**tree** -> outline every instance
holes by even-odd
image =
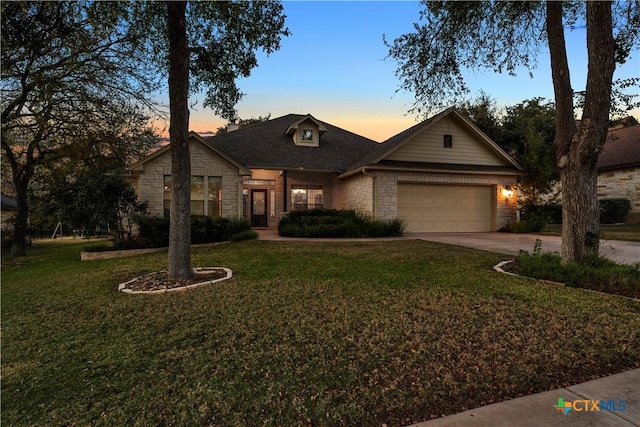
[[[190,253],[190,160],[188,137],[189,112],[188,105],[188,95],[206,89],[204,106],[212,108],[215,114],[230,120],[236,116],[235,106],[242,96],[236,84],[236,77],[247,77],[257,64],[256,52],[259,48],[269,54],[279,49],[281,37],[290,34],[285,27],[281,3],[273,1],[233,1],[229,2],[201,2],[133,3],[134,12],[131,17],[141,17],[136,27],[149,36],[148,41],[153,53],[148,58],[162,58],[156,65],[168,72],[168,80],[170,104],[170,141],[172,161],[172,190],[168,268],[169,278],[176,280],[186,280],[192,276]]]
[[[495,99],[491,98],[489,94],[482,91],[475,99],[462,102],[458,107],[461,112],[471,119],[478,128],[493,140],[497,142],[501,139],[502,130],[500,120],[500,112]]]
[[[413,91],[417,97],[413,111],[421,114],[459,98],[469,91],[462,76],[465,69],[481,69],[514,74],[520,66],[530,71],[535,69],[537,54],[546,42],[550,53],[556,112],[555,150],[563,189],[563,217],[562,260],[566,262],[598,253],[599,220],[596,186],[596,160],[605,143],[612,96],[613,74],[617,63],[624,63],[640,39],[640,4],[636,2],[621,2],[613,4],[608,2],[512,2],[484,1],[480,2],[424,1],[424,9],[421,13],[422,24],[414,24],[415,32],[403,35],[388,44],[389,56],[400,63],[396,73],[401,80],[400,89]],[[589,61],[581,124],[576,128],[572,87],[564,37],[565,25],[574,26],[582,23],[586,26],[588,55]],[[640,80],[617,83],[627,87]]]
[[[116,245],[123,246],[132,236],[132,226],[136,215],[142,215],[146,210],[146,203],[138,201],[135,191],[122,175],[117,173],[102,173],[93,171],[74,182],[66,182],[51,191],[52,198],[48,207],[64,219],[66,224],[74,228],[85,230],[90,235],[100,230],[104,231],[108,230],[115,237]]]
[[[265,122],[270,120],[271,115],[270,113],[265,116],[252,117],[245,119],[240,118],[231,122],[236,124],[237,128],[243,128],[255,124]],[[217,128],[216,135],[224,134],[228,132],[228,125]]]
[[[529,202],[536,204],[539,200],[539,196],[549,192],[553,186],[560,178],[554,149],[555,129],[555,109],[553,104],[541,98],[534,98],[506,108],[506,113],[502,120],[501,135],[496,141],[503,148],[515,158],[524,169],[524,175],[520,178],[519,188]]]
[[[23,256],[29,208],[27,195],[31,181],[38,169],[52,162],[61,162],[83,149],[86,155],[99,153],[105,158],[124,147],[115,147],[124,141],[111,130],[124,116],[139,124],[147,122],[146,109],[152,105],[147,97],[157,86],[153,76],[140,60],[139,50],[130,29],[122,19],[127,13],[120,3],[105,2],[64,1],[60,2],[1,2],[2,43],[1,48],[1,135],[4,158],[11,169],[12,181],[18,205],[13,244],[10,252],[14,256]],[[80,148],[79,141],[88,143]]]

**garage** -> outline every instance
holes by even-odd
[[[445,185],[398,183],[398,218],[404,219],[406,226],[406,232],[485,232],[492,231],[493,204],[495,200],[493,186]]]

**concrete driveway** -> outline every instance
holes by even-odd
[[[542,250],[546,252],[561,252],[561,237],[557,236],[526,234],[519,234],[492,232],[490,233],[425,233],[407,234],[405,237],[437,242],[488,251],[514,255],[518,255],[521,249],[532,252],[537,238],[542,241]],[[600,254],[620,263],[632,264],[640,261],[640,242],[634,242],[615,240],[601,240]]]
[[[328,238],[316,238],[312,239],[283,237],[278,235],[277,230],[273,229],[257,230],[260,239],[264,240],[285,241],[338,241],[342,242],[351,241],[382,241],[420,239],[482,250],[517,256],[522,249],[532,253],[536,239],[540,239],[542,243],[542,250],[546,252],[561,252],[561,238],[557,236],[526,234],[519,234],[495,232],[479,233],[410,233],[394,238],[375,238],[371,239],[345,238],[336,239]],[[614,240],[602,240],[599,252],[617,262],[631,264],[640,262],[640,242],[633,242]]]

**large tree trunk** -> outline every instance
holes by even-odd
[[[188,98],[189,72],[189,54],[186,30],[186,2],[167,2],[167,26],[169,42],[169,74],[168,78],[170,103],[170,140],[172,164],[172,197],[170,211],[170,229],[168,263],[168,276],[175,280],[184,280],[193,276],[190,255],[191,236],[190,211],[190,182],[191,170],[188,134],[189,121]]]
[[[33,173],[28,173],[21,169],[14,178],[13,181],[16,193],[17,208],[17,213],[15,218],[12,245],[11,248],[11,255],[14,257],[26,256],[25,250],[29,211],[27,193],[28,183]]]
[[[610,105],[612,76],[615,69],[615,44],[613,39],[611,6],[610,2],[587,2],[587,46],[589,59],[586,92],[582,120],[577,133],[575,129],[571,86],[562,23],[562,2],[547,2],[547,27],[556,105],[557,130],[555,144],[562,185],[563,225],[562,246],[562,261],[565,263],[598,254],[599,246],[599,211],[597,197],[597,171],[595,167],[599,155],[606,141]]]

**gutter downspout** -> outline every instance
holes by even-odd
[[[362,167],[361,171],[364,176],[367,176],[372,178],[373,182],[373,198],[372,202],[373,212],[373,220],[376,220],[377,216],[377,187],[376,176],[371,174],[367,172],[367,168],[366,167]]]

